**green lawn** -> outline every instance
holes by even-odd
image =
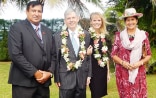
[[[0,62],[0,98],[11,98],[11,85],[7,83],[9,70],[10,62]],[[148,91],[148,98],[156,98],[156,74],[152,75],[147,75]],[[119,98],[118,93],[116,88],[115,77],[113,73],[111,75],[111,79],[109,83],[108,84],[108,95],[104,98]],[[58,98],[58,89],[56,85],[54,84],[50,87],[51,91],[51,98]],[[87,90],[87,98],[90,98],[90,92],[88,87]]]

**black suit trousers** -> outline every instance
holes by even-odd
[[[59,92],[59,98],[86,98],[86,87],[85,89],[81,89],[77,87],[73,89],[60,89]]]
[[[12,85],[12,98],[50,98],[50,94],[49,87],[38,86],[36,87],[24,87],[20,86]]]

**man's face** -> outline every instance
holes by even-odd
[[[70,12],[72,13],[67,14],[65,17],[64,21],[68,28],[72,30],[75,30],[78,24],[79,18],[76,14],[75,12]]]
[[[29,9],[29,10],[26,11],[27,17],[28,20],[35,25],[38,25],[42,18],[42,6],[41,5],[37,5],[33,7],[31,5]]]

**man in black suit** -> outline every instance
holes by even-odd
[[[42,18],[43,6],[40,2],[36,1],[32,1],[27,4],[26,13],[27,16],[26,20],[21,20],[23,21],[18,22],[11,26],[8,37],[8,42],[9,54],[12,60],[10,70],[9,78],[8,82],[13,85],[12,86],[12,98],[50,98],[50,94],[49,87],[51,84],[51,78],[55,68],[55,57],[56,59],[55,50],[55,44],[52,40],[52,34],[50,30],[46,27],[40,23],[40,22]]]
[[[90,83],[91,71],[91,65],[90,56],[88,56],[86,55],[86,51],[89,46],[90,40],[90,34],[86,31],[81,28],[82,27],[78,25],[79,19],[79,15],[73,9],[69,8],[65,11],[64,15],[64,19],[65,25],[68,27],[63,27],[63,28],[62,32],[58,33],[55,33],[54,37],[55,41],[57,57],[58,62],[55,70],[55,81],[57,84],[59,88],[59,98],[86,98],[86,86]]]

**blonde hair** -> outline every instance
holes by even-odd
[[[92,20],[92,17],[96,15],[100,17],[102,22],[100,29],[99,27],[99,32],[104,34],[108,34],[106,27],[106,21],[102,14],[98,12],[94,12],[90,14],[90,20]]]

